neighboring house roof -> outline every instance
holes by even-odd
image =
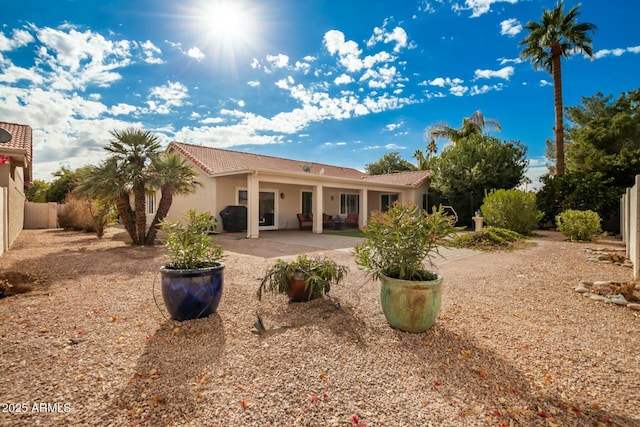
[[[366,175],[362,180],[369,182],[383,183],[418,187],[427,181],[430,176],[430,171],[420,170],[418,171],[411,171],[379,175]]]
[[[429,178],[429,171],[419,171],[380,175],[369,175],[356,169],[284,158],[230,150],[201,146],[174,141],[169,144],[167,151],[174,149],[190,160],[209,175],[224,174],[231,174],[235,172],[243,172],[254,169],[259,170],[271,170],[298,173],[308,173],[318,176],[322,176],[360,180],[367,182],[389,184],[404,186],[419,186]]]
[[[25,183],[30,183],[32,180],[32,157],[33,153],[32,140],[32,128],[28,125],[4,122],[0,122],[0,127],[8,131],[12,136],[11,140],[3,144],[0,144],[0,152],[2,149],[17,150],[23,150],[25,154]]]

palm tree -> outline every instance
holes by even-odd
[[[146,240],[146,192],[147,182],[149,178],[147,169],[151,162],[159,155],[160,143],[157,136],[148,131],[132,128],[128,128],[122,131],[115,130],[110,133],[115,137],[105,148],[117,162],[124,181],[131,184],[131,189],[134,199],[136,237],[131,236],[135,244],[144,244]]]
[[[153,244],[156,236],[159,223],[166,217],[172,204],[173,196],[179,194],[185,194],[193,192],[200,183],[196,179],[196,175],[192,168],[176,155],[165,155],[156,157],[152,162],[150,168],[150,183],[152,187],[160,189],[161,196],[156,213],[146,234],[145,242],[148,246]]]
[[[531,32],[518,44],[525,47],[520,54],[522,58],[531,61],[534,69],[543,69],[552,75],[554,86],[555,127],[556,175],[564,175],[564,135],[562,90],[561,57],[568,58],[572,53],[581,52],[593,59],[592,41],[587,32],[595,30],[596,26],[591,23],[577,23],[579,4],[571,8],[565,15],[564,10],[564,1],[560,0],[553,10],[545,10],[540,22],[531,21],[524,27]]]
[[[446,124],[437,124],[427,127],[424,134],[425,140],[431,139],[435,146],[435,138],[445,138],[451,140],[454,144],[466,139],[472,135],[478,135],[482,134],[485,127],[499,131],[501,130],[501,126],[497,120],[485,118],[480,110],[474,112],[472,116],[463,119],[462,127],[458,129],[450,127]]]
[[[125,229],[132,239],[134,244],[143,244],[137,240],[135,213],[131,207],[130,198],[130,194],[131,188],[121,172],[117,159],[113,158],[109,158],[97,166],[90,166],[82,173],[79,183],[74,190],[74,194],[85,197],[114,200],[120,219]]]

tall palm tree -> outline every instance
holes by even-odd
[[[579,4],[573,7],[565,14],[563,0],[559,0],[554,9],[544,11],[540,22],[531,21],[524,27],[531,32],[518,44],[525,47],[520,54],[522,58],[531,61],[534,69],[542,69],[552,74],[554,88],[555,125],[556,175],[563,175],[565,163],[564,158],[564,138],[561,60],[562,57],[568,58],[572,53],[581,52],[593,59],[592,40],[587,34],[597,28],[593,23],[577,23]]]
[[[147,182],[149,178],[147,169],[153,159],[159,155],[160,143],[157,136],[148,131],[134,128],[128,128],[121,131],[115,130],[110,133],[116,139],[109,142],[105,149],[112,154],[112,158],[116,159],[124,180],[131,184],[131,189],[134,199],[134,204],[136,235],[135,239],[131,236],[135,244],[144,244],[146,240],[146,192]]]
[[[150,168],[150,183],[152,188],[158,188],[161,192],[161,196],[156,213],[150,225],[146,235],[145,242],[148,246],[153,244],[157,233],[157,227],[162,220],[166,217],[172,204],[174,195],[192,193],[200,184],[196,179],[196,174],[186,161],[175,155],[163,155],[155,158],[152,162]]]
[[[445,138],[451,140],[454,144],[466,139],[472,135],[482,134],[485,128],[493,129],[500,131],[501,127],[498,121],[493,119],[485,118],[480,110],[474,112],[471,116],[463,119],[463,123],[460,129],[453,128],[445,124],[437,124],[427,127],[424,134],[425,140],[431,139],[435,143],[434,139],[441,138]]]

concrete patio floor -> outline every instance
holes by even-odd
[[[318,234],[307,231],[289,230],[276,230],[272,231],[261,231],[258,239],[248,239],[245,232],[237,233],[222,233],[215,236],[225,251],[266,258],[273,258],[293,256],[302,253],[320,253],[336,250],[350,252],[353,247],[364,240],[363,238],[333,234]],[[433,261],[438,265],[476,255],[481,252],[465,249],[453,249],[440,247],[441,257],[436,256]]]

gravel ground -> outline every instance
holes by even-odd
[[[89,234],[51,230],[24,230],[13,247],[0,258],[0,271],[15,270],[40,278],[33,291],[0,300],[0,426],[64,425],[289,426],[487,426],[640,426],[640,312],[591,300],[571,290],[581,280],[632,280],[632,269],[587,261],[584,248],[590,244],[564,242],[556,232],[546,232],[525,249],[510,252],[482,253],[440,260],[437,268],[445,277],[442,309],[434,327],[424,334],[407,334],[389,328],[379,305],[378,286],[358,271],[348,250],[327,250],[322,253],[350,266],[345,286],[333,287],[330,298],[290,305],[284,296],[267,294],[260,303],[255,297],[257,280],[274,259],[229,252],[225,264],[225,288],[218,312],[208,318],[180,323],[168,320],[159,294],[158,271],[164,260],[162,247],[130,247],[118,238],[118,230],[110,229],[102,241]],[[251,331],[258,314],[270,332],[261,336]]]

